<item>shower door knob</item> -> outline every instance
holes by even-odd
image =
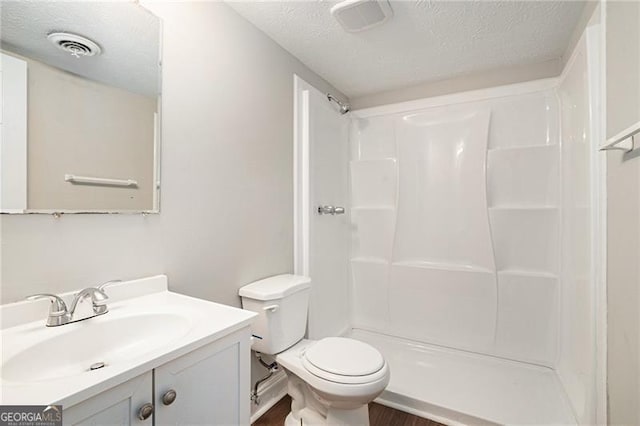
[[[319,215],[328,214],[334,215],[339,214],[344,214],[345,212],[345,208],[343,207],[339,207],[328,205],[321,206],[323,205],[319,206],[317,210]]]

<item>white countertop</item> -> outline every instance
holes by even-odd
[[[156,324],[160,329],[154,338],[154,344],[146,350],[137,349],[134,355],[129,358],[125,348],[119,352],[117,362],[109,363],[109,359],[102,360],[108,365],[98,370],[86,371],[59,378],[46,378],[21,382],[12,377],[8,380],[0,370],[0,404],[59,404],[68,407],[102,392],[229,334],[248,326],[256,315],[252,312],[174,293],[167,290],[167,281],[165,275],[123,283],[105,290],[110,295],[109,312],[103,315],[78,322],[57,327],[45,327],[48,302],[29,304],[22,302],[0,307],[4,326],[12,325],[0,331],[3,366],[15,361],[32,363],[34,370],[42,366],[37,365],[40,351],[31,351],[31,357],[15,356],[32,347],[50,339],[64,339],[69,337],[69,333],[77,333],[91,322],[94,328],[116,320],[128,325],[138,317],[153,318],[180,318],[182,328],[169,334],[165,342],[162,337],[162,327],[171,328],[171,324]],[[50,364],[58,358],[65,358],[58,348],[48,353],[45,344],[41,353],[43,364]],[[89,335],[80,341],[67,348],[69,352],[83,350],[82,345],[92,345],[92,339],[100,339],[101,335]],[[31,319],[35,311],[32,305],[40,305],[39,320],[24,322],[25,319]],[[128,332],[133,333],[137,331],[124,328],[121,333],[125,342]]]

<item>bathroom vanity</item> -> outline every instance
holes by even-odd
[[[104,290],[109,296],[108,313],[86,320],[55,327],[45,327],[49,301],[21,302],[1,306],[3,355],[1,375],[1,404],[63,405],[63,424],[249,424],[250,336],[249,326],[255,314],[247,311],[169,292],[165,275],[119,283]],[[67,301],[74,295],[70,293],[60,296]]]

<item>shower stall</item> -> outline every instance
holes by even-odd
[[[358,110],[345,115],[339,106],[300,79],[295,78],[295,272],[312,277],[308,335],[313,339],[344,334],[370,343],[381,351],[391,366],[391,381],[379,402],[450,424],[596,424],[603,411],[596,349],[599,336],[597,309],[602,260],[597,245],[602,224],[600,166],[597,150],[601,124],[595,119],[599,105],[599,32],[597,21],[590,24],[559,77]],[[319,214],[318,207],[345,207],[345,214]]]

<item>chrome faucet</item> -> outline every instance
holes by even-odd
[[[106,303],[109,298],[103,290],[110,285],[120,282],[120,280],[113,280],[102,284],[97,287],[89,287],[82,290],[75,295],[69,310],[63,299],[56,295],[52,294],[37,294],[26,297],[26,300],[38,300],[43,298],[47,298],[51,300],[51,304],[46,324],[49,327],[59,326],[83,320],[108,313],[108,308]],[[75,313],[78,303],[90,297],[92,302],[93,314],[84,316],[80,318],[76,318]]]
[[[103,314],[109,311],[105,302],[108,300],[108,296],[101,290],[97,288],[93,287],[89,287],[82,290],[76,294],[70,308],[69,313],[73,322],[74,313],[77,307],[78,303],[89,297],[91,298],[94,316]]]

